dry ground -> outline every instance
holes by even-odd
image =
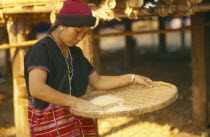
[[[126,70],[123,66],[123,51],[118,51],[114,53],[104,52],[102,58],[102,63],[103,69],[102,74],[111,75],[116,75],[128,73],[134,73],[143,75],[147,76],[156,81],[163,81],[171,83],[177,86],[179,90],[179,97],[177,101],[169,106],[161,110],[139,116],[133,117],[124,117],[104,119],[99,119],[98,122],[99,130],[101,137],[201,137],[201,134],[206,134],[201,132],[192,126],[192,108],[191,81],[191,69],[189,52],[182,53],[182,52],[160,54],[151,52],[147,52],[143,55],[138,54],[136,58],[136,65]],[[13,111],[12,88],[11,79],[9,76],[6,83],[0,85],[0,137],[11,137],[15,136],[15,129],[13,120]],[[210,91],[208,94],[208,98],[210,98]],[[208,110],[210,111],[210,101]],[[138,53],[140,53],[138,49]]]

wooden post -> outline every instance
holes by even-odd
[[[194,124],[197,128],[205,130],[207,127],[207,99],[206,82],[206,78],[205,49],[205,28],[198,26],[201,24],[204,23],[205,19],[204,13],[199,13],[193,16],[192,17],[192,25],[199,25],[197,26],[199,27],[193,27],[192,32],[192,47],[191,51],[192,63],[192,84],[193,104],[193,122]]]
[[[210,57],[210,38],[209,40],[210,32],[210,26],[207,26],[205,29],[205,40],[206,44],[205,42],[206,46],[206,57],[207,63],[206,61],[207,67],[207,80],[209,83],[210,79],[210,61],[209,63]],[[206,15],[206,21],[210,21],[210,12],[205,13]],[[208,89],[208,91],[209,93],[210,91],[209,92],[210,89]]]
[[[96,69],[96,70],[99,74],[101,71],[101,57],[100,59],[101,55],[100,43],[100,39],[91,38],[93,39],[93,55],[94,65]],[[96,33],[96,35],[99,34],[99,27],[95,27],[97,28],[94,28],[93,33],[94,36]]]
[[[94,69],[98,72],[100,72],[100,58],[99,45],[96,45],[100,43],[96,41],[93,37],[93,31],[92,31],[85,36],[85,37],[77,46],[81,48],[85,56],[90,62],[94,67]]]
[[[185,36],[185,31],[181,31],[180,33],[181,39],[181,47],[182,51],[185,51],[186,49]],[[184,23],[185,20],[184,19],[186,18],[182,17],[181,16],[182,28],[186,27],[185,26],[185,21]]]
[[[98,51],[94,51],[98,48],[94,48],[95,45],[92,45],[96,43],[95,42],[93,36],[93,31],[92,31],[87,34],[86,35],[84,38],[77,46],[81,48],[85,57],[86,57],[93,66],[96,71],[99,72],[100,70],[99,71],[100,67],[100,60],[99,57],[100,59],[99,55],[100,56]],[[92,88],[88,87],[87,91],[86,92],[87,94],[93,90]]]
[[[162,52],[166,52],[166,34],[161,34],[160,32],[159,37],[159,51]],[[164,30],[165,28],[165,18],[161,17],[159,17],[159,30]]]
[[[87,34],[86,35],[83,40],[79,42],[80,43],[76,45],[81,48],[83,52],[83,53],[85,56],[93,66],[93,45],[92,47],[93,42],[90,37],[91,37],[91,33],[90,35],[91,32]]]
[[[96,28],[95,29],[86,35],[85,37],[77,46],[81,48],[85,56],[90,62],[94,67],[94,69],[98,72],[100,72],[101,65],[100,64],[100,54],[99,39],[95,39],[93,38],[93,34],[98,34],[100,29]],[[89,87],[88,88],[86,92],[86,94],[87,94],[92,91],[94,90]],[[98,125],[98,119],[94,119],[94,121],[96,125],[97,127]]]
[[[12,73],[12,69],[10,57],[10,50],[8,49],[5,50],[6,54],[6,58],[5,65],[7,69],[6,72],[7,70],[6,75],[7,76],[8,76]]]
[[[27,110],[28,104],[28,96],[25,83],[24,76],[24,56],[27,52],[27,48],[13,48],[11,49],[10,50],[10,54],[12,62],[13,85],[13,92],[14,108],[14,112],[16,131],[16,136],[19,137],[28,137],[30,136],[28,120],[28,108]],[[10,19],[7,23],[7,29],[8,33],[9,41],[10,44],[15,43],[22,42],[20,41],[25,41],[25,33],[26,29],[24,24],[24,20],[19,19],[14,21],[15,20]]]
[[[125,41],[126,39],[125,54],[125,63],[124,61],[125,65],[124,63],[125,68],[127,68],[132,67],[135,63],[135,54],[136,44],[136,40],[131,36],[126,36]],[[132,20],[127,20],[129,19],[125,20],[125,31],[130,31],[128,32],[132,31]]]
[[[5,60],[6,58],[5,62],[6,72],[6,76],[10,76],[8,75],[11,74],[11,68],[10,53],[9,55],[10,52],[7,48],[5,51]],[[1,27],[0,28],[0,44],[7,43],[8,43],[7,31],[6,24],[5,24]]]
[[[210,26],[207,26],[205,29],[205,41],[206,51],[205,49],[206,53],[206,70],[207,76],[206,74],[207,78],[207,82],[209,85],[210,79],[210,61],[209,63],[210,57],[210,38],[209,40],[210,32]],[[210,12],[205,13],[206,15],[206,20],[207,22],[210,21]],[[206,112],[208,113],[207,116],[207,121],[209,121],[210,117],[210,113]],[[208,133],[210,137],[210,127],[209,129],[210,123],[208,123],[209,133]],[[209,92],[210,94],[210,89],[207,85],[207,92]],[[207,102],[209,102],[210,102],[210,98],[207,97]],[[209,105],[208,103],[207,103],[207,108],[209,108],[208,104]]]

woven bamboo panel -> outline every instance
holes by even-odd
[[[120,111],[109,111],[105,110],[114,106],[112,105],[105,106],[106,109],[103,111],[85,111],[79,110],[75,108],[70,108],[70,110],[73,114],[84,117],[95,118],[103,118],[121,116],[130,116],[139,115],[161,109],[169,105],[176,100],[178,96],[178,92],[176,86],[173,85],[168,83],[162,82],[154,82],[154,87],[150,88],[135,84],[126,86],[118,89],[107,91],[96,91],[84,96],[83,99],[90,101],[94,98],[105,95],[111,95],[119,98],[123,100],[123,106],[127,107],[132,109]],[[106,100],[109,101],[111,100]]]

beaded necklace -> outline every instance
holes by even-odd
[[[61,47],[55,40],[55,39],[52,34],[48,35],[52,38],[58,47],[63,56],[64,56],[65,60],[68,70],[68,78],[70,90],[70,96],[71,94],[71,90],[72,92],[71,87],[71,83],[73,76],[73,58],[69,49],[68,47],[68,56],[67,54],[68,57],[65,56],[64,52]],[[68,58],[69,57],[71,58]]]

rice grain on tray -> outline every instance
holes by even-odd
[[[90,103],[100,106],[105,106],[115,103],[119,104],[118,103],[120,104],[123,103],[123,99],[119,97],[112,95],[108,95],[110,94],[106,95],[103,95],[95,97],[94,98],[90,100]]]
[[[96,105],[101,106],[103,107],[108,106],[105,111],[110,112],[125,111],[133,110],[133,108],[126,106],[123,105],[123,99],[119,97],[113,95],[107,94],[109,95],[103,95],[95,97],[89,101],[91,102],[91,103]],[[113,107],[111,104],[115,104]],[[110,105],[112,106],[111,108]]]
[[[112,107],[106,110],[106,111],[111,112],[125,111],[133,110],[135,108],[127,107],[129,106],[125,106],[121,104],[120,105]]]

